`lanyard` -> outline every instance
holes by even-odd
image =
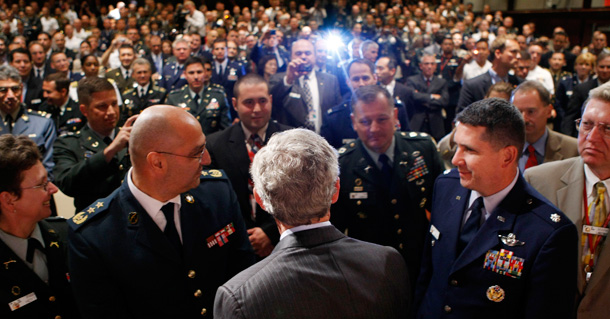
[[[589,243],[589,252],[591,256],[589,260],[588,266],[593,270],[594,263],[594,259],[593,257],[597,248],[601,241],[604,236],[600,235],[587,234],[587,238]],[[583,225],[590,225],[589,212],[590,207],[588,207],[588,198],[586,192],[586,183],[583,189],[583,197],[585,217],[583,221]],[[610,221],[610,215],[609,213],[606,219],[601,227],[607,228]],[[583,243],[584,246],[584,240]]]

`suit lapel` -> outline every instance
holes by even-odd
[[[562,160],[563,158],[562,154],[560,153],[561,145],[560,137],[555,133],[549,129],[549,133],[545,149],[545,155],[544,162],[548,162]]]
[[[435,226],[440,232],[440,237],[437,239],[441,241],[446,241],[453,244],[445,245],[439,245],[443,250],[440,255],[448,259],[454,260],[458,257],[456,251],[458,239],[462,222],[463,215],[467,207],[470,194],[470,190],[460,186],[458,186],[456,191],[449,199],[449,208],[440,215],[439,220],[436,220],[436,216],[432,216],[432,226]]]
[[[242,179],[247,181],[249,178],[249,173],[250,161],[245,140],[246,140],[243,129],[241,124],[237,123],[230,128],[229,141],[228,139],[229,144],[227,149],[235,152],[235,156],[229,156],[229,160],[235,162],[230,166],[238,168]]]

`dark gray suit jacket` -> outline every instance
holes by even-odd
[[[271,93],[273,97],[273,105],[272,118],[283,124],[294,127],[301,127],[305,125],[307,116],[307,107],[303,99],[304,95],[303,91],[299,84],[298,79],[291,86],[285,86],[284,83],[285,72],[273,76],[270,80]],[[319,98],[321,111],[320,115],[323,116],[332,107],[338,105],[341,101],[340,91],[337,78],[333,75],[321,72],[316,72],[316,77],[318,84]]]
[[[464,81],[460,94],[457,106],[456,113],[457,114],[465,108],[471,104],[477,101],[484,99],[487,92],[489,88],[493,85],[490,73],[486,72],[471,79]],[[515,86],[519,85],[523,80],[513,75],[508,74],[508,82]]]
[[[292,233],[279,242],[270,256],[234,277],[218,289],[215,299],[215,318],[402,318],[406,318],[410,297],[408,277],[404,261],[398,252],[394,249],[360,241],[347,237],[332,226]]]

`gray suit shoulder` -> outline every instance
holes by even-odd
[[[542,181],[546,180],[559,178],[570,166],[574,165],[575,162],[580,160],[579,156],[574,157],[562,160],[544,163],[527,169],[524,174],[524,177],[528,183],[532,184],[532,181],[540,179]]]

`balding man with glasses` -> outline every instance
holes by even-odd
[[[198,318],[202,316],[212,318],[213,301],[217,288],[238,273],[254,263],[254,257],[236,196],[225,173],[220,170],[202,170],[202,165],[210,165],[210,157],[206,149],[206,139],[198,121],[188,112],[170,105],[156,105],[145,109],[139,116],[132,127],[128,145],[132,166],[120,187],[108,197],[96,201],[69,221],[70,227],[69,245],[71,278],[77,302],[83,318]]]
[[[605,242],[608,232],[608,189],[610,185],[610,82],[590,91],[582,118],[577,120],[579,157],[544,164],[527,170],[525,174],[526,180],[569,217],[579,230],[578,282],[575,300],[579,300],[577,307],[577,319],[600,318],[607,316],[606,301],[610,299],[610,250]]]

